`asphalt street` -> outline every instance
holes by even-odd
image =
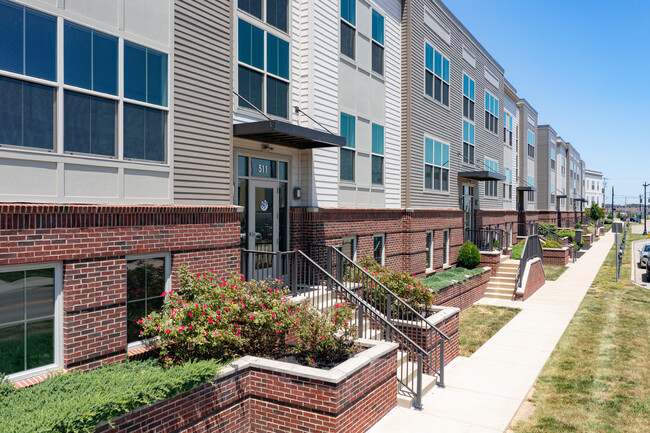
[[[633,242],[632,249],[633,253],[632,260],[632,267],[631,265],[632,272],[631,279],[638,285],[646,288],[650,288],[650,281],[646,278],[645,268],[640,267],[639,263],[640,261],[640,256],[639,249],[642,249],[645,244],[650,242],[650,238]],[[632,226],[632,233],[636,233],[640,234],[643,233],[644,224],[640,224]],[[650,222],[649,220],[647,227],[650,230]]]

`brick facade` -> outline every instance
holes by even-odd
[[[491,270],[491,276],[496,276],[499,268],[500,267],[501,253],[500,251],[494,252],[487,252],[481,251],[481,261],[478,267],[489,267]]]
[[[540,288],[545,284],[545,274],[543,269],[542,260],[534,260],[528,268],[528,274],[525,285],[524,290],[523,297],[521,300],[525,301],[531,296]]]
[[[270,368],[251,357],[241,358],[252,362],[228,370],[215,378],[214,382],[199,386],[190,391],[137,410],[97,427],[96,433],[195,432],[210,432],[239,433],[279,431],[293,433],[316,432],[340,432],[353,433],[366,431],[397,405],[397,387],[396,376],[397,346],[392,345],[393,349],[380,356],[370,358],[340,381],[330,382],[318,379],[313,374],[287,373]],[[295,366],[286,363],[285,371]],[[315,370],[305,367],[299,367],[305,370]]]
[[[545,264],[550,265],[566,266],[569,263],[570,257],[569,247],[563,247],[565,248],[553,249],[543,248],[543,259]]]
[[[94,368],[105,362],[124,360],[126,351],[126,261],[129,256],[155,253],[170,254],[172,277],[183,264],[193,271],[204,271],[209,268],[221,275],[239,269],[239,216],[234,207],[139,206],[28,205],[0,204],[0,266],[52,262],[61,262],[63,266],[62,297],[63,309],[63,368]]]
[[[490,270],[486,269],[483,273],[473,276],[462,282],[453,284],[442,289],[437,293],[435,301],[436,305],[450,306],[458,308],[462,311],[468,308],[484,296],[490,277]]]

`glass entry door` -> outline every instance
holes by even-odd
[[[248,248],[252,250],[269,252],[278,251],[278,225],[279,221],[278,202],[278,184],[274,182],[251,180],[251,193],[249,198],[248,213],[249,219]]]
[[[463,184],[462,206],[464,218],[464,223],[465,239],[467,239],[470,233],[470,231],[474,229],[474,186],[464,185]]]

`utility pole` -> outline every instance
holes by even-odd
[[[612,213],[612,219],[613,219],[615,215],[614,214],[614,186],[612,186],[612,207],[611,205]]]
[[[647,189],[650,184],[647,182],[643,184],[643,234],[644,236],[648,236],[648,230],[646,226],[648,217],[647,218],[646,211],[646,207],[648,204],[648,194],[645,193]]]

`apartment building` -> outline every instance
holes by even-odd
[[[504,116],[503,131],[504,153],[504,169],[503,173],[506,178],[503,182],[503,194],[504,210],[517,210],[517,192],[519,173],[519,109],[517,105],[518,99],[516,90],[512,84],[505,80],[504,95]]]
[[[524,99],[518,100],[519,116],[519,140],[520,144],[519,163],[519,168],[518,207],[519,210],[533,211],[537,210],[536,198],[537,186],[536,179],[537,169],[536,142],[537,122],[538,112]]]
[[[557,134],[553,128],[549,125],[539,125],[537,129],[537,177],[539,180],[538,185],[537,204],[539,210],[558,210],[557,189],[558,184],[557,147]]]
[[[605,191],[603,173],[598,171],[586,169],[584,171],[584,197],[586,200],[586,206],[590,206],[594,203],[601,207],[604,207],[605,201]]]

